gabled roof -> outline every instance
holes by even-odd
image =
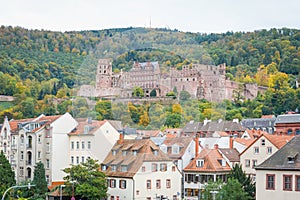
[[[259,118],[243,119],[241,122],[241,124],[246,127],[250,128],[257,127],[273,127],[276,119],[275,117],[271,118]]]
[[[183,129],[183,132],[188,133],[196,133],[200,131],[200,129],[203,125],[203,123],[199,122],[190,121],[190,123],[189,121]]]
[[[180,151],[179,154],[172,154],[172,148],[167,148],[167,154],[170,158],[175,159],[181,158],[184,154],[185,153],[187,148],[193,139],[192,137],[177,137],[175,138],[166,138],[163,143],[165,146],[170,147],[171,147],[176,144],[177,145],[180,147]]]
[[[106,120],[118,131],[123,131],[122,121],[114,120]]]
[[[290,123],[300,123],[300,114],[286,114],[284,115],[278,115],[276,119],[275,124]]]
[[[246,129],[245,127],[240,124],[236,122],[228,121],[212,121],[214,122],[209,122],[205,125],[200,128],[200,131],[226,131],[245,131]]]
[[[267,140],[271,142],[277,149],[279,149],[284,146],[287,142],[293,138],[293,136],[283,135],[272,135],[265,132],[261,132],[263,133],[249,145],[240,155],[241,155],[245,152],[262,137],[264,136]]]
[[[117,142],[112,149],[116,154],[114,155],[112,151],[107,155],[102,164],[108,167],[107,170],[104,171],[107,176],[118,177],[123,177],[132,178],[136,173],[140,169],[144,162],[157,161],[157,162],[162,161],[167,161],[171,162],[172,160],[165,154],[161,151],[159,149],[150,139],[129,140],[125,139],[121,144]],[[127,171],[122,173],[121,166],[127,166]],[[114,164],[117,168],[117,171],[112,171],[112,167]],[[134,151],[137,151],[135,156]],[[157,154],[154,153],[156,150]]]
[[[94,120],[89,120],[85,118],[79,118],[75,120],[79,123],[78,124],[75,129],[74,129],[68,134],[73,135],[88,134],[92,134],[108,121],[104,120],[102,121]]]
[[[300,136],[296,136],[292,139],[285,145],[279,150],[261,164],[256,167],[255,169],[260,170],[271,170],[269,169],[276,170],[295,170],[300,171]]]
[[[234,148],[233,149],[229,148],[219,148],[219,150],[223,156],[224,156],[231,162],[239,162],[240,160],[239,152]]]
[[[195,172],[209,173],[212,172],[229,172],[231,169],[227,162],[225,161],[226,162],[224,166],[222,166],[222,159],[224,159],[218,149],[203,149],[198,155],[198,156],[194,159],[185,167],[183,171],[188,172],[190,171]],[[204,164],[202,167],[198,167],[197,164],[197,160],[204,160]]]

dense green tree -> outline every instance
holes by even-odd
[[[132,96],[135,97],[144,97],[145,96],[144,93],[143,89],[140,87],[134,87],[133,90]]]
[[[100,166],[97,162],[97,160],[89,159],[87,159],[86,162],[77,165],[73,165],[72,167],[64,169],[63,171],[68,174],[64,178],[67,182],[69,187],[72,187],[74,183],[75,192],[75,195],[85,199],[96,200],[101,199],[107,197],[107,183],[105,174],[99,170]]]
[[[181,91],[179,97],[180,101],[185,101],[190,99],[191,97],[190,93],[186,91],[182,90],[184,91]]]
[[[1,176],[0,177],[0,196],[3,196],[4,192],[10,187],[15,185],[16,183],[15,179],[15,175],[9,162],[5,156],[3,152],[4,151],[1,151],[0,156],[0,172]]]
[[[108,119],[106,120],[113,119],[112,110],[112,105],[111,101],[107,100],[100,100],[96,103],[95,110],[97,113],[98,114],[97,119],[99,120]]]
[[[220,200],[224,199],[229,200],[249,200],[250,198],[250,196],[243,190],[242,185],[237,179],[229,178],[226,184],[224,184],[218,192],[215,199]]]
[[[31,189],[35,192],[34,193],[33,199],[45,199],[46,197],[46,193],[48,190],[44,166],[42,162],[38,162],[35,166],[34,171],[34,177],[32,183],[33,184],[36,186]]]
[[[255,198],[255,183],[253,183],[250,177],[251,176],[247,176],[240,165],[236,164],[231,171],[229,177],[230,178],[233,180],[235,179],[241,184],[242,188],[248,195],[250,197],[253,199]]]

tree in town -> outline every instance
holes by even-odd
[[[247,192],[244,191],[242,186],[240,182],[236,179],[233,178],[229,178],[226,184],[223,185],[216,195],[216,199],[221,200],[221,199],[232,200],[249,200],[250,198],[250,197]]]
[[[15,175],[8,160],[7,159],[4,154],[3,151],[1,151],[0,156],[0,192],[0,196],[3,196],[4,192],[10,187],[16,184],[15,177]]]
[[[135,97],[144,97],[144,92],[142,88],[140,87],[134,87],[133,90],[132,96]]]
[[[87,159],[86,162],[75,165],[69,168],[65,168],[63,171],[68,174],[64,178],[64,180],[68,181],[66,185],[70,188],[74,187],[74,192],[75,196],[79,196],[83,198],[91,200],[95,200],[107,197],[107,186],[106,177],[104,173],[99,170],[100,166],[101,165],[97,163],[97,160],[89,159]]]
[[[229,175],[229,178],[234,179],[236,179],[241,185],[244,191],[252,198],[256,197],[255,196],[255,183],[253,183],[250,177],[251,176],[247,176],[240,165],[236,164],[231,171]]]
[[[34,177],[32,183],[33,185],[34,183],[35,187],[33,187],[34,194],[33,198],[36,199],[45,199],[46,197],[46,193],[48,189],[47,187],[47,183],[45,174],[45,170],[44,165],[42,162],[38,162],[35,166],[34,171]]]

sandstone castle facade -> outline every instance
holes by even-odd
[[[82,85],[78,93],[78,96],[112,98],[132,98],[133,87],[141,87],[144,91],[146,98],[154,95],[157,97],[165,97],[167,93],[176,90],[179,95],[182,90],[188,92],[192,98],[201,99],[206,99],[210,101],[218,102],[227,99],[232,99],[235,92],[238,92],[247,99],[252,99],[256,97],[259,90],[263,91],[266,89],[257,86],[256,84],[247,84],[231,81],[226,79],[226,65],[222,64],[217,66],[198,64],[194,64],[182,67],[182,71],[172,67],[168,73],[161,73],[158,62],[147,62],[141,63],[135,62],[132,67],[128,72],[113,73],[111,61],[107,59],[99,59],[98,62],[96,76],[96,82],[95,86],[86,85]]]

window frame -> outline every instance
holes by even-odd
[[[259,154],[259,147],[254,147],[254,154]]]
[[[293,189],[293,175],[289,175],[285,174],[283,176],[283,190],[286,191],[292,191]],[[287,183],[286,178],[290,178],[290,182],[288,183]],[[287,189],[286,184],[291,184],[290,185],[289,189],[288,187]]]
[[[245,159],[245,167],[250,167],[251,166],[251,162],[250,159]]]
[[[300,191],[300,175],[295,175],[295,191]],[[299,185],[299,188],[296,187]],[[298,180],[299,180],[299,181],[298,182]]]
[[[121,180],[123,179],[119,180],[119,188],[122,189],[126,189],[126,180]]]
[[[275,174],[266,174],[266,190],[275,190],[275,180],[276,182],[275,176],[276,178]],[[269,181],[268,177],[273,177],[273,182],[272,180],[273,183],[273,187],[269,187]]]
[[[167,189],[171,188],[171,179],[166,179],[166,187]]]
[[[156,189],[161,189],[161,181],[162,180],[158,179],[156,181]]]
[[[146,181],[146,189],[151,189],[151,180],[149,179],[147,180]]]

